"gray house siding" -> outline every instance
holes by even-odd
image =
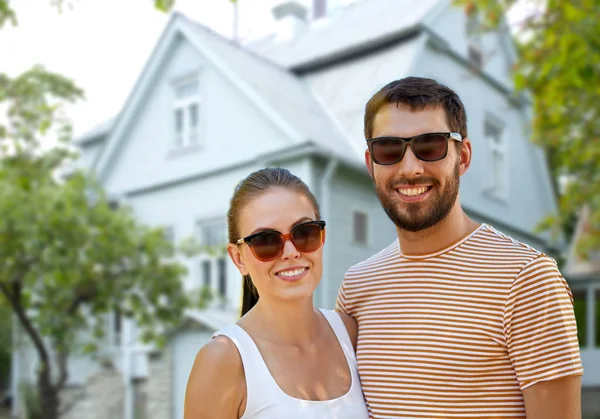
[[[319,288],[315,297],[315,301],[318,305],[333,309],[339,289],[346,272],[351,266],[369,257],[388,245],[398,237],[394,226],[382,209],[377,197],[373,184],[366,170],[362,173],[341,166],[337,169],[331,181],[330,197],[331,203],[331,212],[327,215],[328,231],[326,246],[329,248],[326,252],[328,271],[324,278],[329,281],[326,285]],[[366,215],[366,243],[359,243],[354,240],[354,215],[356,211]],[[320,178],[324,166],[321,164],[316,167],[318,173],[317,177]]]

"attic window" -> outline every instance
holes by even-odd
[[[179,81],[173,85],[174,98],[173,105],[173,128],[174,132],[173,145],[174,148],[179,148],[191,146],[198,144],[199,140],[200,98],[200,91],[199,78],[196,76]]]
[[[483,55],[481,49],[478,45],[472,44],[470,44],[468,48],[468,57],[469,61],[472,65],[474,67],[477,69],[481,68],[483,64]]]

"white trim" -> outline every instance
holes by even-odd
[[[124,105],[116,120],[113,131],[107,138],[105,148],[97,160],[95,169],[97,174],[100,179],[104,178],[110,163],[114,161],[112,157],[131,121],[139,108],[138,104],[142,99],[160,66],[170,51],[170,47],[177,35],[177,30],[176,25],[177,15],[174,14],[161,36],[144,67]]]
[[[498,118],[486,112],[483,119],[484,129],[483,134],[486,142],[488,166],[490,169],[489,175],[485,182],[485,188],[486,192],[495,197],[504,200],[508,199],[509,189],[508,157],[507,134],[507,126]],[[498,190],[498,180],[494,171],[493,154],[498,154],[502,157],[501,178],[500,180],[503,184],[503,190]],[[497,131],[499,144],[493,141],[489,135],[489,128]]]

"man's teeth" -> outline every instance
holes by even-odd
[[[307,269],[305,268],[301,268],[291,271],[285,271],[279,272],[279,275],[283,276],[287,276],[290,277],[299,275],[305,271]]]
[[[409,196],[415,196],[420,195],[426,192],[428,188],[429,187],[419,187],[421,188],[403,189],[398,189],[398,192],[404,195]]]

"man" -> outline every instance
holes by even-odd
[[[544,254],[503,234],[491,226],[471,220],[461,208],[459,197],[459,178],[468,171],[472,155],[471,143],[468,138],[464,106],[454,91],[430,79],[411,77],[389,83],[372,97],[366,107],[364,130],[368,145],[365,161],[383,208],[397,228],[398,240],[369,259],[354,266],[347,273],[338,296],[337,310],[351,315],[358,321],[357,357],[363,389],[372,418],[483,418],[580,419],[581,366],[571,292],[553,260]]]

